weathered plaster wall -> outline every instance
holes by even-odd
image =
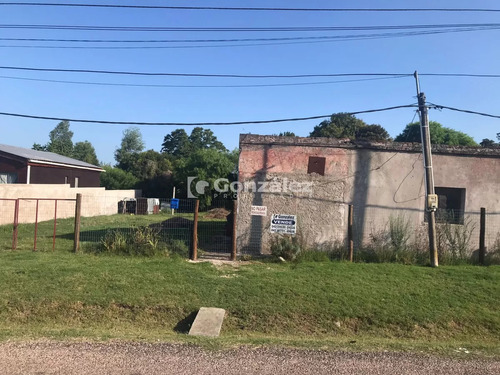
[[[118,202],[126,198],[135,198],[141,196],[141,190],[105,190],[105,188],[72,188],[68,185],[60,184],[41,185],[41,184],[30,185],[16,184],[0,184],[0,225],[9,224],[13,223],[15,203],[13,200],[20,198],[32,198],[34,199],[20,201],[19,218],[19,223],[31,223],[35,221],[36,201],[34,198],[61,199],[58,203],[58,207],[57,214],[58,218],[64,218],[73,217],[75,212],[75,203],[72,201],[62,201],[62,199],[75,199],[77,193],[82,193],[82,215],[87,217],[103,215],[109,215],[117,213],[118,207]],[[50,220],[54,218],[55,206],[55,202],[52,200],[43,201],[39,202],[38,221]]]
[[[425,195],[424,171],[420,145],[408,144],[356,144],[346,140],[242,135],[240,139],[240,152],[239,175],[240,183],[267,181],[283,187],[283,182],[311,183],[311,190],[307,192],[295,192],[285,189],[268,192],[243,191],[239,193],[238,232],[238,243],[243,252],[268,252],[271,239],[277,235],[270,233],[271,214],[288,214],[297,215],[299,236],[309,244],[321,244],[338,241],[345,241],[347,230],[347,204],[353,204],[355,208],[355,233],[358,243],[386,226],[390,216],[403,216],[409,220],[416,231],[425,231],[424,215]],[[446,148],[441,146],[433,148],[435,186],[466,188],[465,208],[469,215],[476,216],[482,206],[488,208],[490,223],[487,236],[491,243],[500,229],[500,152],[487,149]],[[309,156],[321,156],[326,158],[325,175],[307,174]],[[267,206],[267,217],[251,216],[250,211],[252,205]]]

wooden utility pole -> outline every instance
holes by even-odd
[[[428,109],[425,103],[426,99],[425,94],[420,92],[418,74],[415,70],[414,76],[416,80],[417,93],[421,124],[421,139],[423,151],[424,164],[426,187],[426,212],[428,220],[429,247],[430,255],[430,263],[432,267],[438,267],[438,258],[436,238],[436,223],[435,212],[437,208],[437,197],[435,194],[432,161],[430,136],[428,114]]]

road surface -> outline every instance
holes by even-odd
[[[489,360],[446,358],[405,353],[357,353],[268,348],[244,348],[220,351],[207,351],[190,345],[133,343],[88,343],[42,342],[24,343],[8,342],[0,344],[0,375],[20,374],[47,375],[51,374],[78,375],[105,375],[208,374],[226,375],[235,374],[270,374],[274,375],[287,374],[381,374],[386,375],[399,374],[432,374],[475,375],[500,374],[500,360]]]

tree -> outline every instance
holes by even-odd
[[[483,147],[493,147],[497,145],[497,143],[493,140],[486,138],[480,142],[480,145]]]
[[[212,199],[214,182],[220,178],[226,178],[229,180],[236,167],[237,153],[233,152],[221,152],[215,149],[200,149],[191,154],[186,158],[177,159],[174,166],[174,175],[175,185],[179,190],[180,196],[187,195],[188,189],[194,193],[196,192],[193,186],[187,186],[188,177],[195,177],[195,182],[204,181],[208,182],[210,189],[206,191],[204,196],[199,197],[203,204],[209,205]]]
[[[108,190],[115,190],[130,189],[135,188],[138,182],[138,179],[130,173],[123,170],[119,168],[113,167],[109,165],[104,165],[103,168],[106,172],[101,174],[100,183],[101,187],[104,187]]]
[[[189,137],[184,129],[176,129],[169,134],[164,137],[164,142],[162,143],[162,147],[161,152],[169,154],[175,156],[179,156],[187,154],[189,146]]]
[[[97,165],[99,164],[94,147],[92,145],[89,141],[84,141],[82,142],[78,142],[74,145],[73,152],[73,158],[90,164]]]
[[[184,129],[177,129],[165,136],[161,151],[177,158],[180,157],[185,157],[194,152],[206,149],[215,149],[224,152],[228,151],[225,147],[217,138],[210,129],[204,129],[201,127],[195,127],[189,136],[187,134]]]
[[[390,135],[382,126],[375,124],[371,125],[368,125],[361,127],[357,130],[355,135],[356,139],[360,139],[372,141],[386,141],[390,140]]]
[[[189,137],[191,152],[198,150],[208,149],[212,149],[220,151],[227,152],[227,150],[224,145],[220,142],[210,129],[204,129],[201,127],[195,127],[192,131]]]
[[[279,136],[283,136],[296,137],[296,136],[294,132],[286,131],[285,132],[281,132],[277,135]]]
[[[126,170],[130,167],[130,163],[132,162],[131,157],[135,154],[141,152],[144,148],[144,143],[139,129],[135,127],[131,127],[123,131],[123,135],[121,143],[121,147],[115,151],[115,159],[117,162],[119,167]]]
[[[314,128],[309,137],[348,138],[352,140],[361,139],[376,141],[387,141],[391,139],[387,131],[381,125],[368,125],[362,120],[355,117],[354,115],[346,113],[338,113],[332,115],[330,119],[322,122]]]
[[[472,137],[462,132],[449,128],[445,127],[439,123],[434,121],[430,121],[429,124],[431,143],[436,144],[470,146],[477,146],[477,144]],[[396,142],[421,142],[420,125],[418,121],[407,125],[403,131],[395,139]]]
[[[45,146],[47,151],[56,153],[63,156],[72,157],[73,149],[73,141],[72,143],[73,132],[69,130],[70,125],[69,121],[61,121],[49,134],[49,143]]]
[[[47,151],[47,149],[46,145],[42,145],[38,143],[34,143],[32,147],[33,150],[42,151]]]

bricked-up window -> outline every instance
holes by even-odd
[[[460,188],[439,187],[435,187],[435,192],[438,196],[438,209],[436,213],[436,221],[441,223],[446,222],[453,224],[464,224],[465,199],[466,189]]]
[[[309,157],[308,168],[308,174],[315,173],[324,176],[325,172],[325,161],[326,161],[325,157],[321,157],[311,156]]]

